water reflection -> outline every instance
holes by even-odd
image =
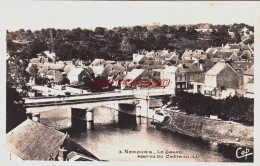
[[[94,126],[93,130],[81,131],[70,131],[70,136],[98,157],[105,160],[115,161],[119,160],[128,161],[207,161],[212,162],[217,161],[221,162],[228,161],[234,161],[225,157],[217,151],[213,151],[208,144],[198,139],[188,137],[178,134],[170,132],[158,130],[150,123],[152,119],[141,118],[119,112],[116,116],[114,110],[106,108],[96,108],[94,112]],[[133,153],[134,154],[124,153],[127,151],[150,151],[157,155],[157,152],[163,152],[163,158],[153,158],[153,159]],[[190,158],[170,158],[170,156],[174,157],[174,154],[165,154],[172,151],[181,151],[181,154]]]

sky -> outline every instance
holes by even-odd
[[[56,2],[33,2],[13,3],[3,2],[0,8],[2,17],[4,21],[2,22],[6,29],[11,30],[17,30],[21,28],[35,30],[45,28],[51,28],[70,29],[79,27],[82,28],[94,28],[99,26],[104,27],[111,28],[119,26],[130,26],[147,24],[151,25],[155,22],[159,22],[162,24],[174,25],[181,24],[189,24],[204,23],[221,24],[244,23],[251,25],[255,25],[257,11],[259,11],[259,2],[174,2],[101,2],[103,1],[95,2]]]

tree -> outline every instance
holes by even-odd
[[[198,33],[194,28],[190,27],[189,29],[188,27],[187,34],[187,38],[191,40],[196,40],[198,37]]]
[[[120,48],[122,52],[127,54],[131,54],[136,50],[136,46],[130,41],[132,40],[126,37],[124,37],[121,43],[121,48]]]
[[[38,56],[35,55],[44,51],[48,49],[46,48],[48,48],[46,43],[41,41],[38,39],[34,39],[32,43],[31,43],[26,47],[24,49],[22,52],[23,52],[27,55],[28,59],[34,58]]]
[[[162,101],[164,105],[171,101],[171,97],[169,95],[165,95],[164,94],[163,99]]]
[[[185,34],[186,30],[186,27],[182,26],[178,28],[178,32],[182,35]]]
[[[212,34],[211,32],[211,40],[213,40],[213,42],[214,42],[216,46],[221,46],[222,44],[226,44],[229,40],[228,27],[229,29],[229,27],[225,25],[222,25],[218,27],[216,32],[216,30],[213,30]]]
[[[6,133],[13,129],[24,121],[26,120],[26,111],[24,107],[23,108],[23,103],[22,99],[19,95],[17,91],[13,88],[7,87],[6,96]]]
[[[237,33],[239,32],[235,33],[235,42],[237,43],[241,42],[241,37],[239,33]]]
[[[106,31],[106,29],[102,27],[96,27],[94,32],[95,32],[96,35],[104,35]]]
[[[38,69],[36,65],[34,64],[33,64],[29,67],[28,72],[29,73],[31,77],[36,77],[38,73]]]
[[[168,48],[169,41],[168,40],[165,34],[161,34],[157,36],[156,41],[157,49],[161,49]]]
[[[29,78],[29,74],[28,73],[25,69],[26,69],[27,63],[23,60],[16,56],[12,57],[10,57],[7,62],[7,84],[11,87],[16,87],[14,88],[20,87],[28,82]]]
[[[60,44],[56,50],[56,56],[61,60],[72,60],[73,58],[73,57],[77,59],[79,58],[74,56],[77,55],[77,50],[72,44],[68,43],[62,43],[61,46]]]
[[[46,77],[37,76],[35,80],[35,83],[38,85],[47,85],[49,83],[49,79]]]

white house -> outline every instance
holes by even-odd
[[[87,77],[89,75],[87,71],[83,68],[72,68],[68,74],[67,75],[67,76],[70,81],[70,83],[82,83],[85,77]]]
[[[175,80],[176,76],[176,73],[177,67],[173,66],[169,66],[165,68],[166,69],[161,70],[160,77],[161,80],[164,80],[169,79],[170,81],[169,85],[166,87],[164,88],[169,89],[175,89],[176,84]]]

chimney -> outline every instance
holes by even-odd
[[[224,45],[222,42],[222,47],[223,49]]]
[[[67,159],[67,153],[68,151],[63,147],[65,146],[61,146],[59,150],[58,156],[58,160],[61,161],[66,161]]]
[[[40,113],[33,113],[32,116],[32,120],[39,123],[40,121]]]
[[[26,116],[27,114],[27,119],[31,119],[32,121],[32,113],[27,113]]]

